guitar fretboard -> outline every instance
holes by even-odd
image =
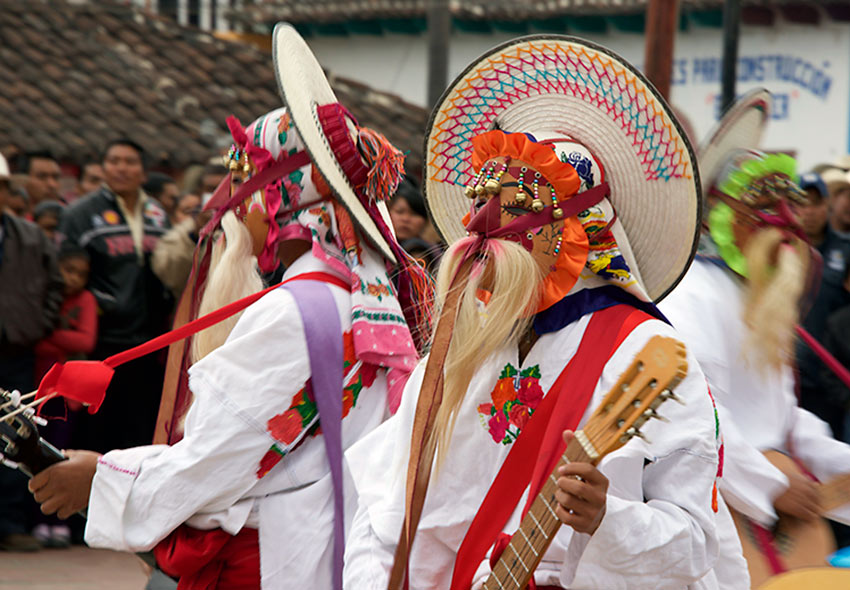
[[[554,537],[562,524],[555,511],[557,504],[555,493],[557,487],[558,469],[568,462],[594,462],[586,453],[577,439],[573,439],[567,447],[563,456],[545,482],[514,535],[484,585],[484,590],[524,590]]]

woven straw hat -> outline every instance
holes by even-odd
[[[603,167],[611,190],[609,199],[623,225],[648,296],[656,301],[668,293],[681,278],[694,256],[700,229],[701,195],[693,150],[670,108],[653,87],[634,67],[609,50],[577,38],[555,35],[538,35],[519,38],[497,47],[476,60],[449,86],[431,115],[426,136],[425,197],[439,232],[450,243],[466,235],[461,219],[470,209],[470,200],[464,196],[464,188],[475,177],[470,162],[472,137],[495,128],[540,135],[563,134],[586,146]]]
[[[367,169],[357,150],[357,129],[353,120],[339,103],[331,88],[321,67],[306,43],[293,27],[287,23],[278,23],[273,32],[272,50],[277,83],[285,105],[313,163],[368,240],[374,244],[385,257],[392,261],[397,261],[388,241],[395,240],[385,202],[369,202],[362,191]]]
[[[771,97],[766,89],[761,88],[752,90],[743,96],[727,110],[709,134],[699,151],[699,166],[703,192],[707,192],[724,168],[731,152],[741,150],[758,150],[768,120]]]

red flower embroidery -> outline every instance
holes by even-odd
[[[344,346],[343,355],[344,367],[348,367],[356,362],[355,350],[352,332],[348,331],[343,334],[343,348]]]
[[[343,393],[342,404],[342,416],[343,418],[347,416],[354,404],[354,397],[353,392],[349,389],[345,389]]]
[[[262,457],[256,475],[257,479],[261,479],[263,477],[282,459],[282,455],[272,448]]]
[[[516,399],[516,392],[513,385],[514,381],[512,377],[504,377],[506,378],[499,379],[491,395],[494,406],[498,409],[502,409],[506,403],[515,399]]]
[[[485,427],[495,442],[508,445],[514,442],[526,425],[543,398],[544,393],[539,384],[540,374],[539,365],[519,370],[508,363],[501,372],[491,395],[492,403],[480,403],[477,408],[483,425],[486,420]]]
[[[483,403],[478,406],[478,412],[487,416],[492,415],[494,407],[494,405],[490,403]]]
[[[364,363],[361,367],[359,372],[362,380],[363,387],[367,388],[371,387],[375,380],[377,373],[379,367],[376,365]]]
[[[302,428],[302,419],[300,414],[297,409],[291,408],[281,414],[276,415],[268,421],[267,428],[274,438],[288,445],[296,439]]]
[[[530,417],[529,411],[527,407],[520,404],[516,404],[510,409],[509,416],[511,424],[520,429],[524,428]]]
[[[499,411],[494,415],[492,416],[488,422],[491,436],[496,443],[501,443],[505,437],[508,426],[508,420],[503,411]]]
[[[536,409],[539,404],[543,399],[544,393],[537,379],[531,378],[524,378],[521,383],[517,398],[518,400],[532,409]]]

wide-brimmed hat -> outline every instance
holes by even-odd
[[[604,168],[610,191],[609,199],[624,229],[648,297],[658,301],[672,289],[687,269],[695,253],[700,229],[701,195],[693,149],[669,106],[639,71],[613,52],[581,39],[557,35],[537,35],[520,38],[496,47],[473,62],[451,85],[440,99],[431,116],[426,136],[425,197],[434,220],[444,239],[451,243],[467,234],[461,219],[471,208],[463,190],[475,177],[471,162],[471,138],[493,129],[542,135],[563,134],[586,147]]]
[[[384,202],[367,193],[369,166],[364,160],[358,147],[358,127],[353,117],[337,100],[320,65],[306,43],[293,27],[287,23],[278,23],[274,29],[272,47],[276,78],[284,103],[314,165],[368,240],[372,243],[390,260],[395,261],[396,257],[389,243],[395,241],[389,216]]]
[[[771,95],[766,89],[760,88],[752,90],[733,103],[710,132],[699,150],[699,165],[703,191],[705,194],[715,182],[726,164],[731,153],[741,150],[758,150],[768,121],[770,109]]]

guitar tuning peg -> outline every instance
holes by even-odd
[[[666,400],[672,400],[682,405],[686,405],[685,401],[674,393],[674,392],[670,390],[666,390],[659,396]]]
[[[647,444],[651,444],[651,441],[638,429],[634,427],[631,427],[626,430],[624,434],[628,439],[635,438],[635,437],[640,438],[646,442]]]
[[[651,419],[656,419],[666,423],[671,421],[665,417],[661,415],[654,409],[648,409],[641,415],[648,420]]]

